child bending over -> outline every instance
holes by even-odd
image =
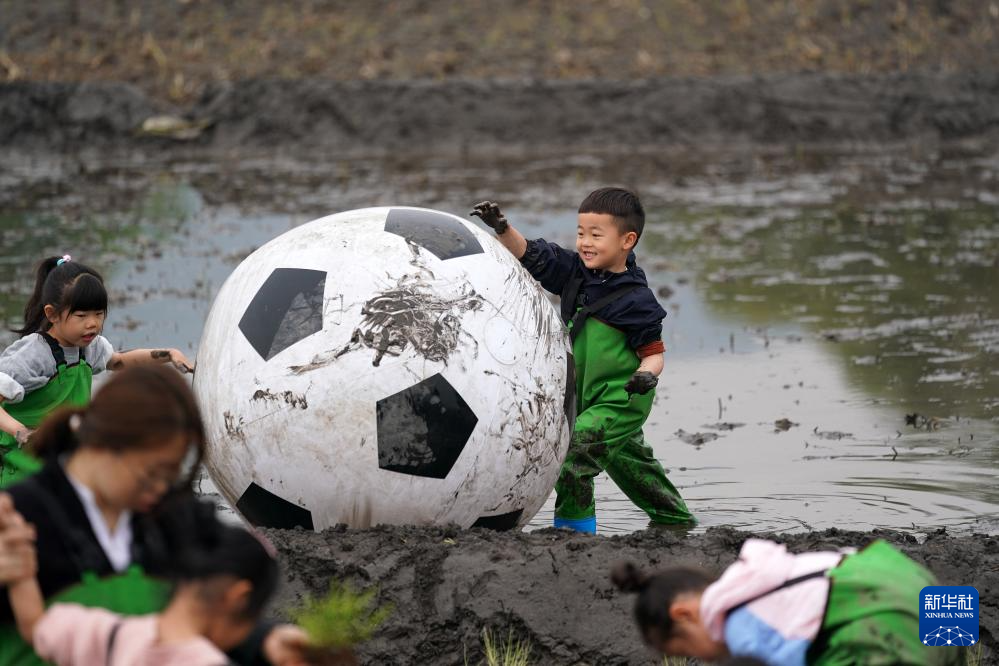
[[[758,659],[771,666],[906,665],[938,666],[964,664],[965,650],[924,646],[919,635],[919,598],[922,587],[937,584],[932,574],[884,541],[876,541],[859,551],[790,554],[782,544],[751,538],[743,544],[739,558],[718,579],[697,568],[676,567],[648,575],[629,563],[620,564],[611,577],[620,590],[638,593],[634,613],[645,643],[663,654],[717,661],[727,656]]]

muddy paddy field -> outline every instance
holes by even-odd
[[[479,659],[483,626],[530,640],[536,663],[652,663],[630,621],[630,600],[611,591],[606,573],[613,562],[626,557],[654,566],[683,560],[718,569],[733,560],[746,534],[776,533],[794,549],[859,545],[883,535],[932,568],[947,584],[975,584],[982,596],[982,635],[989,664],[998,632],[999,498],[994,476],[999,456],[999,223],[999,159],[983,150],[934,145],[915,151],[897,148],[723,151],[706,155],[685,147],[621,155],[577,151],[484,158],[446,154],[353,156],[336,159],[255,149],[148,151],[126,146],[74,154],[12,150],[0,172],[1,316],[13,324],[31,285],[25,265],[45,254],[71,252],[104,270],[113,298],[106,334],[118,348],[170,344],[196,356],[203,320],[221,283],[244,256],[277,234],[322,214],[370,205],[409,204],[463,213],[479,198],[497,199],[526,233],[572,243],[575,203],[599,183],[622,182],[638,188],[646,201],[649,221],[638,254],[666,308],[667,366],[646,434],[701,523],[688,534],[646,529],[646,520],[604,476],[598,479],[599,538],[546,530],[552,518],[552,499],[522,535],[435,528],[380,528],[358,531],[270,532],[287,565],[288,582],[275,612],[303,592],[321,592],[331,576],[378,587],[379,597],[397,608],[385,628],[361,652],[370,663],[473,663]]]
[[[331,577],[370,587],[396,610],[359,656],[368,664],[478,664],[483,627],[530,642],[535,664],[655,664],[630,620],[630,599],[612,591],[607,575],[613,563],[626,557],[649,567],[691,562],[717,571],[732,561],[748,535],[773,535],[794,550],[856,546],[884,537],[937,573],[943,583],[976,585],[981,596],[982,663],[999,664],[999,219],[999,75],[981,65],[996,59],[999,6],[992,2],[696,2],[689,0],[550,3],[510,0],[453,4],[449,11],[426,11],[426,3],[309,2],[301,12],[250,1],[222,10],[217,3],[0,2],[0,173],[0,321],[15,325],[31,287],[30,265],[45,255],[68,253],[104,271],[112,301],[105,333],[117,348],[171,345],[196,358],[204,320],[222,282],[248,253],[289,228],[329,213],[374,205],[416,205],[463,214],[481,198],[496,200],[525,234],[573,244],[576,205],[594,187],[618,183],[640,191],[649,217],[637,254],[665,308],[666,368],[645,434],[700,522],[688,532],[654,529],[605,476],[597,479],[599,537],[550,530],[554,497],[522,533],[407,527],[270,532],[288,572],[274,616],[305,592],[322,593]],[[206,477],[200,491],[218,496]]]

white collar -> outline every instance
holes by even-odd
[[[97,540],[102,548],[115,571],[124,571],[131,562],[131,548],[133,537],[131,524],[132,512],[128,510],[121,511],[115,531],[111,532],[97,504],[93,491],[66,472],[67,477],[79,497]]]

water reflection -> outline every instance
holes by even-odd
[[[984,421],[963,421],[941,433],[899,433],[898,412],[851,386],[839,360],[818,342],[774,341],[765,352],[681,357],[670,362],[646,434],[701,523],[700,528],[728,524],[748,529],[781,531],[846,526],[857,529],[888,527],[921,531],[940,525],[964,530],[978,527],[980,516],[996,515],[999,493],[986,470],[994,465],[995,427]],[[644,526],[645,518],[605,478],[597,508],[602,531],[628,531]],[[719,437],[700,446],[683,443],[677,431],[714,433]],[[953,455],[947,442],[962,436],[967,443],[961,455]],[[550,501],[534,525],[548,524],[553,507]],[[775,421],[785,417],[795,424],[786,431],[775,429]],[[746,424],[729,431],[718,429],[719,422]],[[974,430],[981,436],[968,441]]]
[[[749,325],[767,327],[789,323],[825,339],[830,349],[842,358],[851,384],[909,411],[941,417],[968,416],[988,419],[998,415],[999,375],[995,358],[999,350],[999,293],[991,286],[999,283],[999,227],[995,208],[976,207],[955,209],[891,210],[867,213],[835,209],[709,210],[674,216],[667,210],[647,240],[650,250],[694,258],[700,294],[714,313]]]

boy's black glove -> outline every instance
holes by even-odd
[[[638,371],[634,373],[625,386],[625,389],[629,396],[633,394],[645,395],[656,387],[658,383],[658,379],[653,373],[646,371]]]
[[[493,229],[497,235],[501,235],[506,232],[509,227],[508,222],[500,210],[499,205],[488,201],[484,201],[475,205],[470,213],[471,216],[478,216],[485,224]]]

